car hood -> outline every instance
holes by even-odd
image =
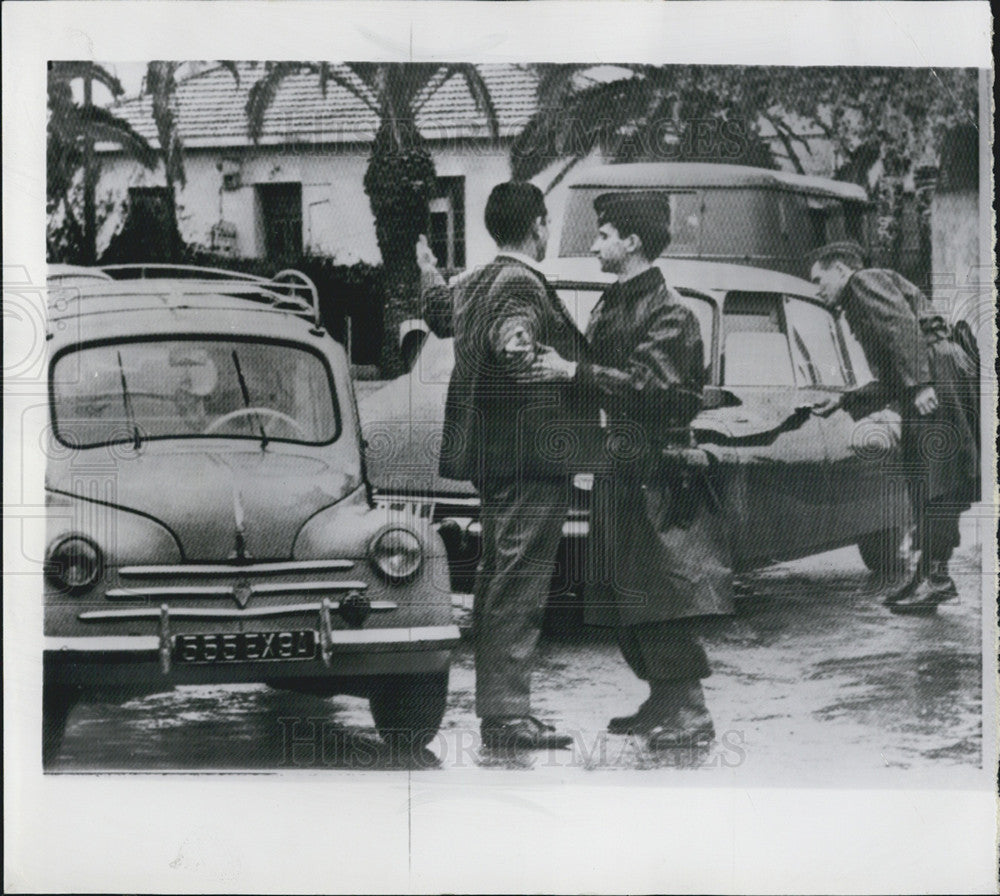
[[[775,437],[782,432],[799,426],[812,415],[811,404],[794,388],[778,388],[766,391],[759,388],[726,387],[714,391],[721,397],[721,406],[703,409],[691,424],[699,443],[721,441],[737,443],[744,441],[753,442]]]
[[[476,494],[471,484],[440,477],[438,468],[447,384],[454,361],[453,339],[442,340],[429,333],[413,370],[371,392],[358,403],[367,448],[366,456],[369,479],[379,492],[391,494],[409,493],[457,497]],[[691,424],[700,444],[740,445],[772,441],[781,432],[801,425],[812,414],[809,405],[796,389],[765,390],[735,387],[717,390],[719,405],[703,409]]]
[[[48,487],[54,491],[139,513],[160,522],[174,534],[187,560],[220,561],[238,557],[239,548],[237,532],[241,530],[244,556],[260,559],[290,559],[295,538],[303,523],[317,512],[339,501],[360,486],[360,478],[330,464],[319,452],[303,453],[287,446],[269,446],[268,451],[221,451],[187,448],[172,449],[150,443],[138,453],[122,448],[113,467],[85,469],[75,462],[47,472]]]
[[[362,430],[366,445],[366,462],[368,478],[378,491],[392,494],[407,493],[464,496],[476,494],[471,484],[439,476],[438,468],[448,383],[454,363],[453,339],[440,339],[433,334],[428,334],[413,369],[360,399],[358,404]]]

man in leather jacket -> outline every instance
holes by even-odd
[[[542,351],[529,374],[542,381],[569,382],[582,406],[599,409],[606,434],[593,489],[588,550],[592,574],[585,592],[587,622],[614,626],[624,658],[636,675],[649,683],[650,696],[634,714],[611,719],[609,731],[642,735],[651,749],[671,748],[711,740],[715,733],[700,681],[711,672],[697,633],[708,617],[731,612],[731,576],[720,512],[696,485],[699,474],[681,461],[690,445],[689,424],[700,408],[705,376],[704,348],[698,322],[653,263],[669,242],[670,197],[650,190],[602,194],[594,201],[600,227],[592,249],[604,269],[619,278],[601,297],[588,325],[586,358],[576,364],[553,349]]]

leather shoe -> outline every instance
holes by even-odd
[[[939,595],[941,603],[958,597],[958,592],[956,584],[949,574],[938,574],[931,572],[928,577],[928,581],[929,585],[935,594]]]
[[[930,615],[935,613],[939,604],[955,599],[957,595],[957,591],[950,579],[946,583],[936,582],[926,578],[908,595],[896,601],[889,606],[890,612],[901,615]]]
[[[491,749],[563,749],[571,746],[572,736],[556,733],[554,727],[544,723],[532,716],[483,719],[481,726],[481,734],[483,745]]]
[[[912,595],[917,588],[924,580],[923,574],[918,570],[908,577],[904,583],[890,586],[888,594],[883,601],[883,605],[891,608],[893,606]]]

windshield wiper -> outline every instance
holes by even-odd
[[[239,360],[237,350],[232,350],[232,357],[245,406],[248,410],[251,406],[250,399],[248,390]],[[265,451],[269,441],[262,421],[259,414],[254,413],[253,416],[256,421],[261,437],[261,449]]]
[[[117,362],[119,367],[123,398],[123,402],[128,423],[133,433],[133,447],[137,452],[141,447],[141,438],[139,429],[136,420],[130,394],[128,389],[126,376],[120,352],[119,350],[117,353]]]

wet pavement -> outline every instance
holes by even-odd
[[[737,770],[788,784],[798,781],[843,783],[845,773],[875,773],[887,768],[930,771],[980,768],[982,745],[982,591],[991,584],[980,572],[977,520],[963,519],[963,543],[951,565],[961,596],[931,617],[892,616],[866,586],[869,576],[853,547],[767,569],[746,578],[753,593],[740,599],[738,613],[705,637],[714,672],[704,685],[717,730],[717,741],[652,755],[637,739],[605,733],[608,717],[632,711],[645,697],[646,687],[631,675],[608,631],[569,626],[551,633],[541,642],[534,682],[535,713],[574,737],[572,749],[507,756],[482,750],[474,710],[474,672],[469,644],[459,647],[452,666],[449,706],[440,732],[419,756],[394,755],[376,736],[366,701],[349,697],[321,698],[291,694],[256,685],[187,687],[121,704],[85,704],[73,709],[62,746],[49,771],[238,770],[436,768],[443,774],[456,769],[505,768],[556,769],[561,777],[598,769],[622,770],[672,767]]]

